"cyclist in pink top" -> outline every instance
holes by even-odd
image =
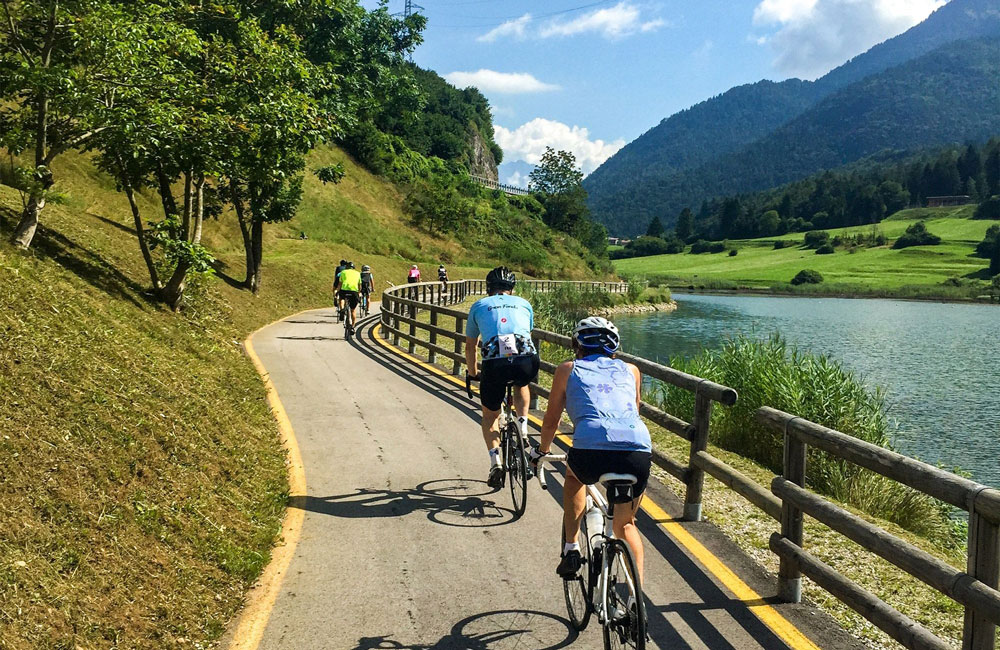
[[[413,264],[408,272],[407,279],[408,283],[415,283],[420,282],[421,275],[417,265]]]

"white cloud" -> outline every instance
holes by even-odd
[[[518,171],[514,171],[509,174],[502,182],[509,185],[527,188],[528,184],[528,176]]]
[[[543,92],[559,90],[559,86],[542,82],[529,73],[507,73],[484,69],[473,72],[456,71],[444,75],[444,79],[460,88],[474,86],[484,93],[518,94]]]
[[[505,36],[512,36],[522,40],[525,36],[526,28],[532,18],[530,13],[526,13],[520,17],[506,22],[475,39],[480,42],[494,42],[499,38]]]
[[[511,131],[501,126],[495,126],[495,140],[503,150],[505,160],[522,160],[535,166],[539,163],[546,147],[573,153],[584,174],[589,174],[625,145],[623,138],[608,143],[599,139],[591,140],[588,129],[577,126],[571,126],[555,121],[542,118],[536,118]]]
[[[900,33],[925,19],[930,13],[945,4],[947,0],[762,0],[755,9],[754,22],[759,28],[776,27],[776,32],[759,38],[758,43],[770,45],[775,54],[774,66],[783,73],[810,79],[817,78],[852,57],[862,53],[874,45]]]
[[[543,38],[558,36],[568,36],[591,32],[598,33],[609,39],[616,39],[639,32],[651,32],[667,24],[665,20],[659,19],[643,21],[640,8],[624,0],[613,7],[596,10],[572,19],[561,21],[552,21],[541,29],[539,35]]]

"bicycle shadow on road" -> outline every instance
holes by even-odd
[[[458,478],[427,481],[411,489],[402,490],[358,488],[352,493],[322,497],[307,496],[290,498],[289,506],[316,513],[345,518],[369,518],[402,517],[417,513],[426,513],[427,518],[435,523],[448,526],[469,528],[492,527],[513,523],[518,517],[511,509],[500,505],[487,497],[498,492],[489,487],[482,481]]]
[[[567,647],[577,640],[578,635],[569,622],[561,617],[545,612],[522,610],[505,610],[469,616],[455,624],[449,634],[432,643],[405,643],[394,640],[391,635],[362,637],[352,650],[498,650],[502,648],[522,647],[537,650],[556,650]]]

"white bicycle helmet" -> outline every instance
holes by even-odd
[[[617,351],[620,346],[620,335],[616,326],[605,318],[597,316],[590,316],[579,321],[574,328],[572,337],[581,348],[588,350],[600,350],[609,355]]]

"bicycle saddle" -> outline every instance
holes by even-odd
[[[634,485],[638,480],[636,476],[631,474],[609,473],[600,475],[599,482],[603,484],[616,485]]]

